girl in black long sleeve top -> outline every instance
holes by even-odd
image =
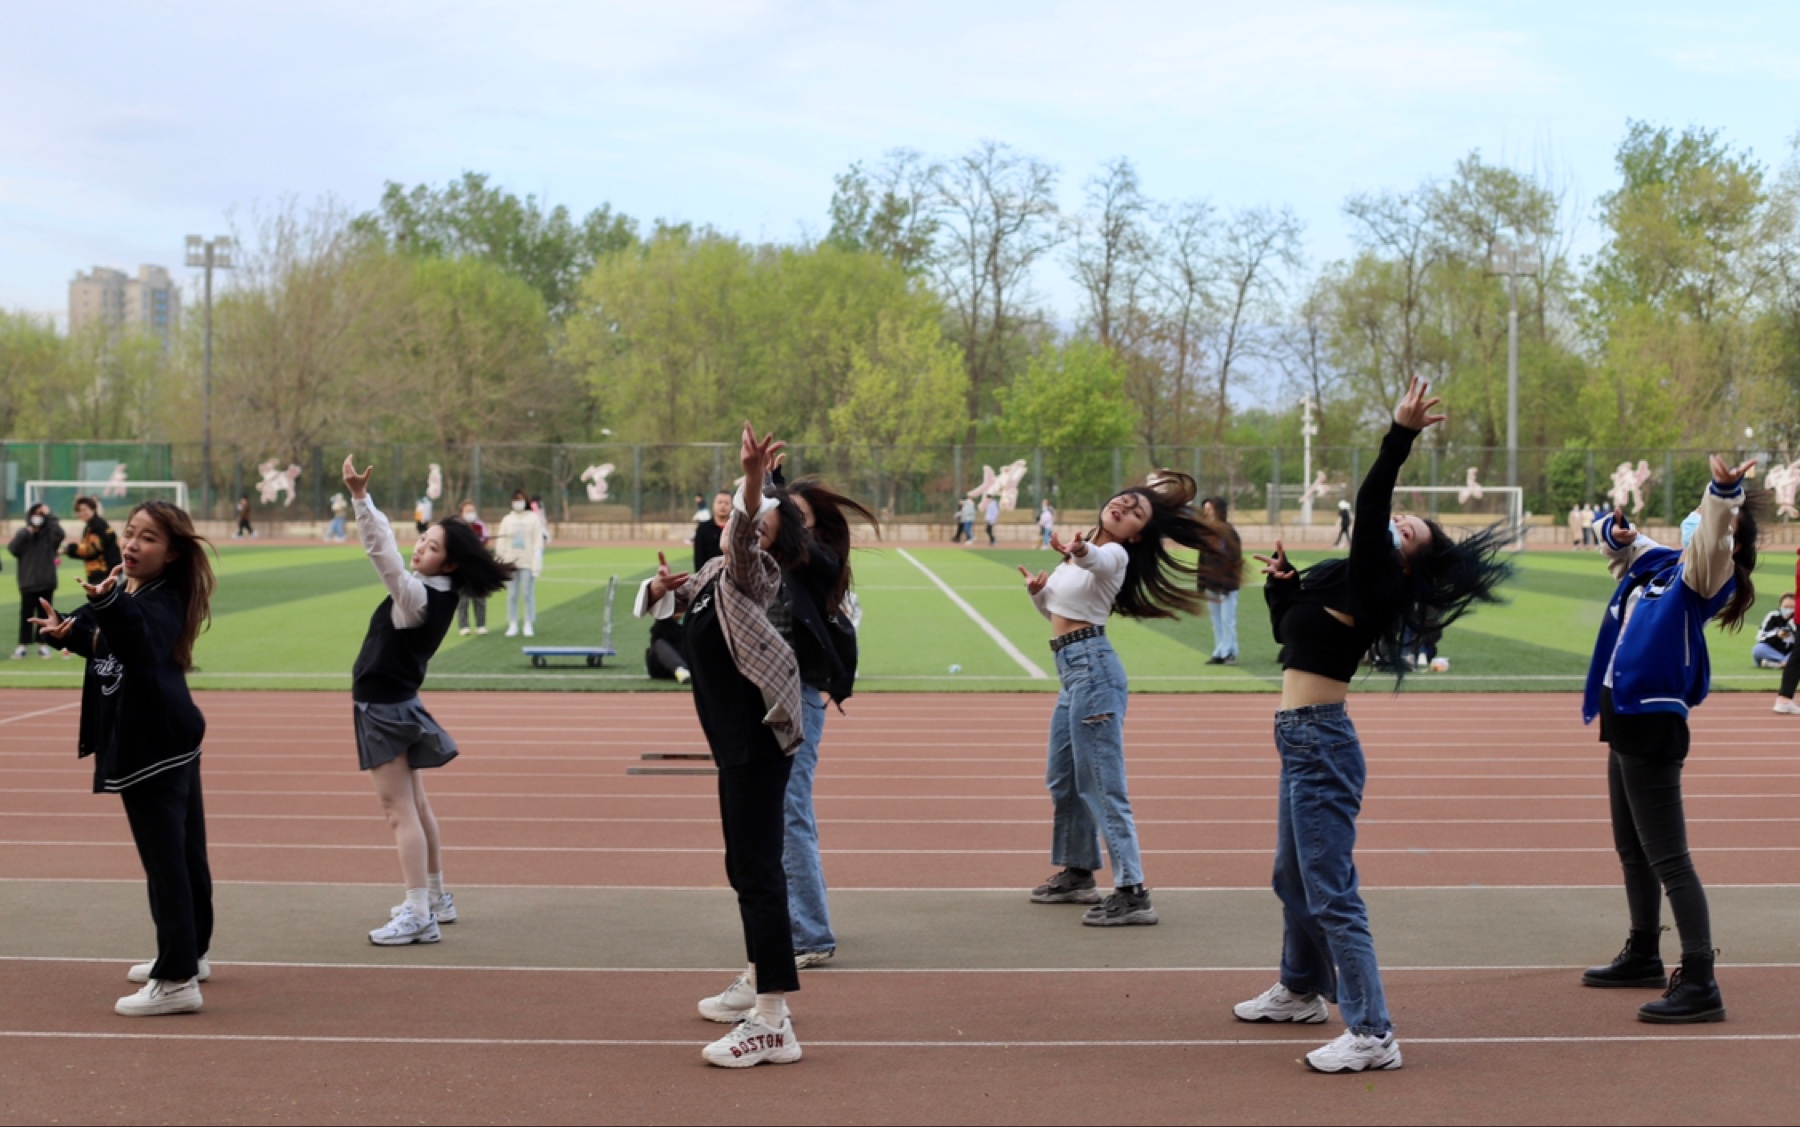
[[[1399,641],[1401,633],[1430,619],[1447,626],[1476,600],[1493,601],[1493,589],[1510,571],[1495,555],[1513,537],[1495,528],[1456,543],[1433,523],[1414,516],[1392,517],[1391,500],[1402,467],[1419,432],[1445,417],[1431,412],[1439,400],[1425,398],[1425,381],[1415,379],[1395,412],[1395,421],[1358,493],[1349,559],[1322,562],[1300,575],[1289,565],[1279,542],[1274,557],[1264,557],[1267,599],[1284,671],[1281,711],[1276,715],[1276,741],[1281,761],[1274,888],[1285,909],[1280,981],[1263,995],[1235,1007],[1235,1016],[1244,1021],[1322,1023],[1329,1017],[1328,1001],[1340,1002],[1348,1031],[1305,1058],[1310,1067],[1328,1073],[1401,1067],[1352,854],[1366,776],[1364,756],[1346,707],[1347,692],[1362,658],[1378,640]]]
[[[185,684],[195,641],[208,618],[214,576],[188,514],[163,501],[141,503],[130,515],[121,545],[122,564],[98,584],[82,583],[90,602],[66,618],[42,600],[37,624],[45,634],[88,660],[82,695],[79,755],[95,757],[94,792],[120,794],[147,879],[159,949],[155,962],[134,967],[127,976],[144,988],[118,1001],[115,1011],[130,1017],[197,1011],[202,1005],[199,983],[210,975],[206,958],[213,921],[199,766],[205,723]]]

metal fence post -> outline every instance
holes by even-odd
[[[1268,524],[1278,527],[1281,523],[1281,452],[1279,447],[1270,448],[1271,460],[1270,482],[1267,491]]]
[[[1585,451],[1584,462],[1584,485],[1581,503],[1584,506],[1591,506],[1594,498],[1595,478],[1595,452],[1590,449]]]
[[[1664,485],[1666,522],[1673,524],[1678,523],[1678,518],[1675,505],[1674,472],[1674,456],[1673,451],[1664,451]]]
[[[642,524],[642,485],[643,469],[642,446],[635,443],[632,448],[633,460],[632,487],[633,491],[632,500],[632,518],[634,524]]]
[[[1122,449],[1116,446],[1112,450],[1112,495],[1116,496],[1121,491],[1123,478],[1122,465]]]
[[[481,446],[478,442],[472,446],[472,475],[470,496],[479,512],[482,501],[481,493],[482,463]]]
[[[1042,447],[1033,447],[1032,460],[1033,486],[1036,498],[1039,502],[1040,507],[1046,495],[1044,489]]]
[[[964,491],[964,483],[962,449],[962,445],[959,443],[954,445],[952,450],[953,458],[953,497],[959,499]]]

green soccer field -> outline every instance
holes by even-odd
[[[1056,682],[1047,626],[1024,594],[1016,566],[1048,567],[1056,558],[1048,551],[890,547],[856,553],[856,578],[864,609],[860,691],[1053,690]],[[383,594],[372,569],[357,546],[282,547],[225,545],[220,548],[213,626],[198,647],[195,687],[344,690],[370,614]],[[612,643],[620,655],[597,670],[569,661],[535,670],[521,652],[524,638],[505,638],[504,594],[490,599],[488,636],[450,634],[432,665],[428,687],[436,689],[675,689],[644,674],[647,625],[628,615],[636,586],[655,569],[655,552],[639,548],[551,548],[539,583],[536,645],[593,645],[601,640],[607,578],[619,576]],[[1406,691],[1437,689],[1513,691],[1579,688],[1610,582],[1597,555],[1542,552],[1523,554],[1505,606],[1485,608],[1450,629],[1439,648],[1452,670],[1408,677]],[[1278,687],[1276,653],[1258,585],[1240,596],[1240,663],[1234,668],[1204,666],[1212,645],[1211,623],[1204,618],[1143,623],[1114,618],[1108,629],[1137,691],[1267,691]],[[1791,555],[1780,549],[1765,554],[1751,627],[1733,636],[1709,630],[1716,688],[1773,689],[1777,674],[1753,669],[1748,658],[1756,621],[1792,583]],[[0,687],[79,685],[79,661],[35,658],[0,662]],[[1391,691],[1392,677],[1367,676],[1357,683],[1360,691]],[[58,602],[68,607],[78,595],[67,575]],[[687,548],[672,546],[671,561],[686,561]],[[1319,554],[1295,554],[1302,567]]]

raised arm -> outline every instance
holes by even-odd
[[[1429,385],[1425,380],[1414,376],[1407,392],[1395,409],[1394,424],[1383,438],[1378,456],[1366,475],[1357,493],[1350,551],[1352,580],[1359,569],[1367,570],[1386,566],[1394,550],[1389,527],[1392,511],[1392,499],[1400,470],[1409,456],[1415,440],[1424,429],[1444,420],[1445,416],[1432,411],[1439,402],[1438,397],[1425,398]]]
[[[1704,598],[1715,596],[1735,574],[1732,556],[1735,549],[1735,519],[1744,499],[1743,479],[1754,464],[1754,458],[1734,468],[1714,454],[1711,458],[1712,480],[1700,504],[1701,525],[1682,554],[1683,579],[1688,587]]]
[[[369,467],[359,474],[354,468],[352,456],[345,459],[342,478],[351,493],[359,536],[365,551],[393,601],[391,616],[396,629],[419,627],[427,618],[427,598],[425,585],[419,577],[409,571],[398,549],[390,522],[374,504],[367,491],[367,483],[374,467]]]

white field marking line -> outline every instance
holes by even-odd
[[[458,882],[454,891],[481,889],[513,893],[528,891],[697,894],[728,897],[734,895],[727,885],[609,885],[512,882],[501,886]],[[1385,893],[1588,892],[1618,894],[1618,883],[1587,884],[1502,885],[1473,882],[1451,885],[1371,885],[1365,881],[1360,888]],[[833,886],[833,892],[886,895],[899,894],[942,896],[947,889],[960,893],[1019,895],[1022,886],[956,886],[940,883],[926,886]],[[262,888],[311,887],[337,889],[370,889],[389,895],[393,887],[392,881],[372,882],[297,880],[286,881],[214,879],[214,886],[226,885]],[[143,878],[0,876],[0,884],[93,884],[122,885],[141,891]],[[1250,886],[1183,886],[1157,885],[1155,891],[1163,893],[1236,894],[1272,895],[1267,880]],[[1747,891],[1800,892],[1800,884],[1775,882],[1763,883],[1721,883],[1708,881],[1707,888]]]
[[[689,1050],[703,1038],[669,1039],[508,1038],[311,1035],[87,1032],[37,1030],[0,1030],[0,1039],[45,1040],[281,1044],[317,1044],[508,1048],[663,1048]],[[1307,1038],[1132,1039],[1120,1040],[868,1040],[806,1041],[816,1049],[994,1049],[1011,1051],[1036,1049],[1277,1048],[1286,1051],[1297,1045],[1318,1045],[1318,1036]],[[1671,1034],[1650,1035],[1435,1037],[1404,1037],[1408,1045],[1535,1045],[1667,1043],[1687,1047],[1710,1042],[1755,1043],[1788,1043],[1800,1041],[1800,1034]]]
[[[742,967],[627,966],[595,966],[326,962],[208,959],[212,967],[319,970],[402,970],[468,972],[579,974],[732,974]],[[1266,964],[1241,966],[981,967],[831,967],[832,975],[994,975],[1087,974],[1235,974],[1267,972]],[[1501,974],[1568,971],[1575,968],[1570,964],[1549,964],[1471,965],[1382,965],[1382,973],[1463,973],[1490,972]],[[131,963],[135,957],[90,957],[0,955],[0,962],[98,964]],[[1747,963],[1729,963],[1732,970],[1800,970],[1800,962]]]
[[[80,706],[80,700],[57,705],[26,713],[0,718],[0,725],[4,725],[66,711]]]
[[[921,572],[960,609],[1010,657],[1024,670],[1030,680],[1049,680],[1049,674],[1029,658],[1009,639],[980,614],[953,589],[914,556],[904,549],[897,549],[897,553]]]

